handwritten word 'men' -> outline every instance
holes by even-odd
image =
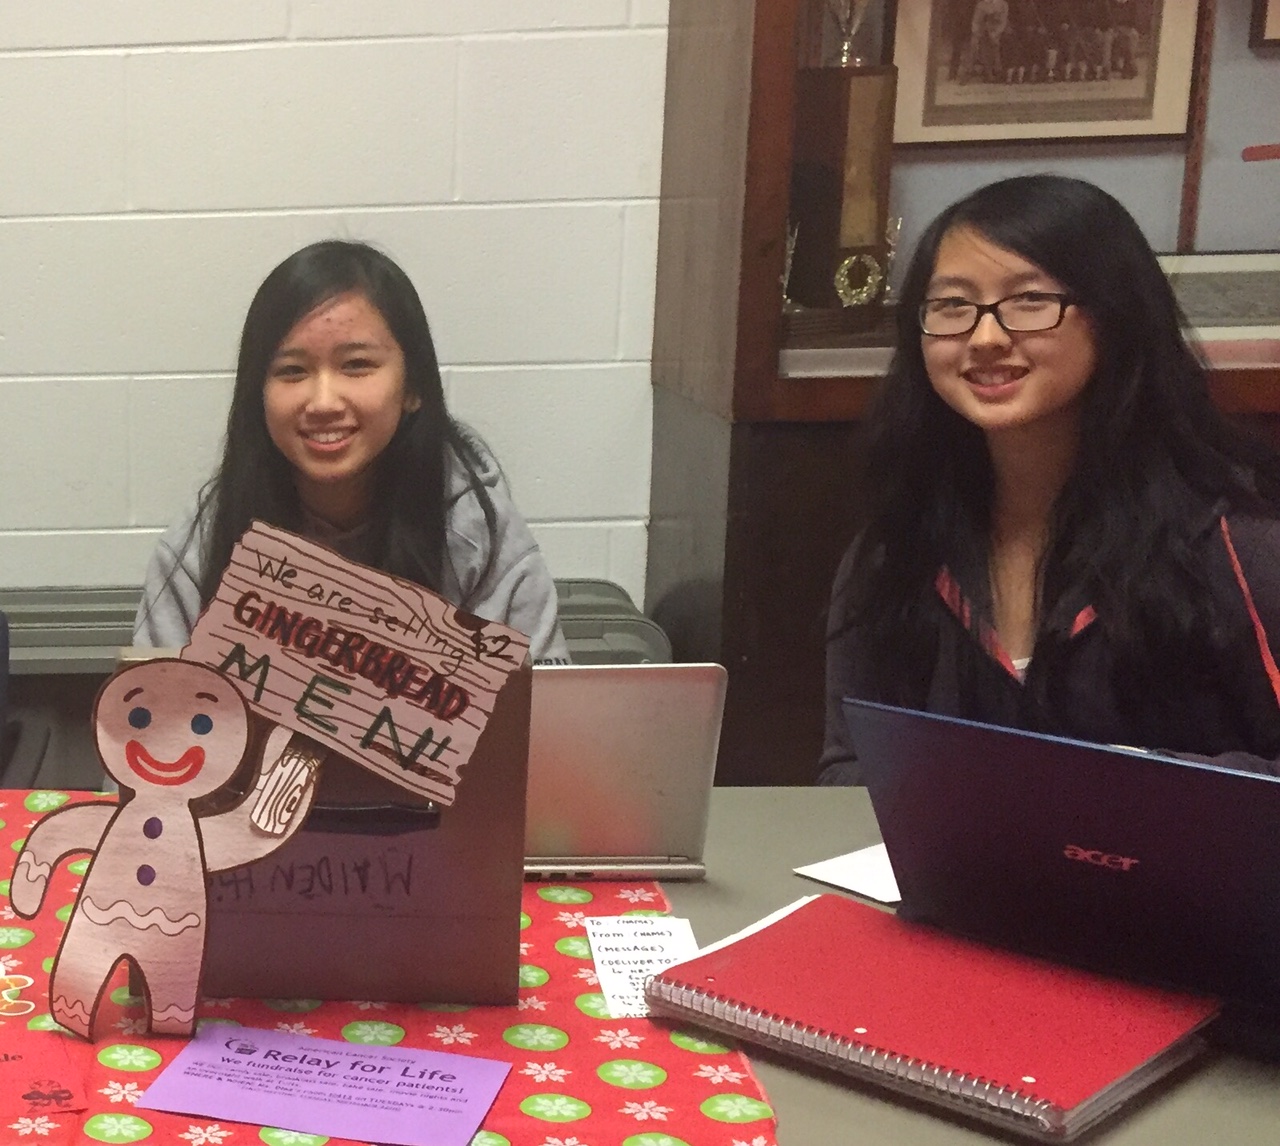
[[[441,761],[442,755],[451,745],[451,735],[437,741],[434,728],[428,726],[406,750],[389,706],[383,706],[358,739],[359,747],[380,753],[407,771],[426,776],[436,772],[452,783],[457,783],[459,765]],[[339,723],[323,715],[323,710],[333,710],[336,704],[328,697],[352,693],[351,686],[316,672],[293,705],[293,711],[299,719],[315,729],[337,736],[341,731]],[[216,670],[227,675],[233,670],[254,688],[253,703],[260,703],[271,669],[270,656],[265,654],[250,663],[245,643],[236,643]],[[384,735],[390,741],[390,748],[378,742],[379,735]],[[434,749],[422,759],[423,755],[434,743]]]
[[[389,697],[401,697],[446,721],[452,721],[468,707],[471,698],[465,689],[401,653],[335,624],[328,624],[299,610],[293,611],[250,590],[243,593],[233,606],[232,615],[239,624],[307,657],[324,661],[338,670],[367,680]]]

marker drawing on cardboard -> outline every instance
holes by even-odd
[[[250,741],[250,710],[233,683],[209,667],[165,658],[127,668],[109,679],[98,694],[94,714],[96,746],[105,770],[133,795],[120,803],[73,804],[45,816],[33,829],[17,858],[9,893],[16,913],[29,919],[39,911],[55,866],[73,852],[94,852],[50,975],[50,1010],[57,1023],[89,1038],[106,984],[122,959],[130,960],[145,982],[150,1031],[189,1035],[194,1028],[207,917],[206,874],[240,865],[273,852],[302,825],[315,790],[315,775],[324,751],[277,727],[267,738],[262,756],[273,763],[280,756],[306,758],[306,778],[283,795],[266,790],[283,763],[264,775],[259,760],[250,792],[228,811],[201,816],[192,803],[224,787],[239,767]]]
[[[352,562],[321,545],[256,521],[239,541],[217,591],[200,618],[181,657],[211,666],[233,679],[256,711],[328,746],[393,783],[448,806],[507,676],[526,660],[529,638],[505,625],[473,617],[420,586]]]
[[[120,961],[129,959],[145,983],[150,1031],[185,1035],[193,1032],[205,951],[208,874],[252,863],[279,849],[304,823],[316,791],[320,764],[331,748],[394,783],[449,806],[501,688],[526,659],[529,640],[513,629],[470,616],[425,589],[344,559],[320,545],[256,522],[244,536],[180,660],[160,659],[127,668],[109,679],[98,694],[93,718],[97,750],[107,773],[133,795],[118,803],[71,804],[37,823],[17,858],[9,894],[14,911],[28,919],[40,910],[55,866],[73,852],[94,852],[50,976],[50,1010],[58,1023],[90,1038],[104,988]],[[204,815],[196,802],[228,786],[251,742],[251,711],[275,725],[255,761],[247,794],[226,811]]]

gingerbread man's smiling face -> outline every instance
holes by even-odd
[[[99,693],[95,713],[95,730],[98,750],[105,768],[121,785],[137,791],[148,788],[170,789],[188,801],[218,789],[232,777],[247,745],[249,720],[247,705],[228,679],[206,666],[164,658],[135,666],[113,676]]]

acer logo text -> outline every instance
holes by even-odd
[[[1104,853],[1099,850],[1092,850],[1070,844],[1065,847],[1064,854],[1066,858],[1116,870],[1129,871],[1141,861],[1136,858]]]

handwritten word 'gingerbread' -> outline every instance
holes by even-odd
[[[181,658],[203,663],[229,676],[256,712],[334,749],[402,787],[448,806],[507,676],[526,660],[529,639],[512,628],[469,615],[422,587],[347,560],[321,545],[256,521],[237,544],[215,596],[203,613]]]

